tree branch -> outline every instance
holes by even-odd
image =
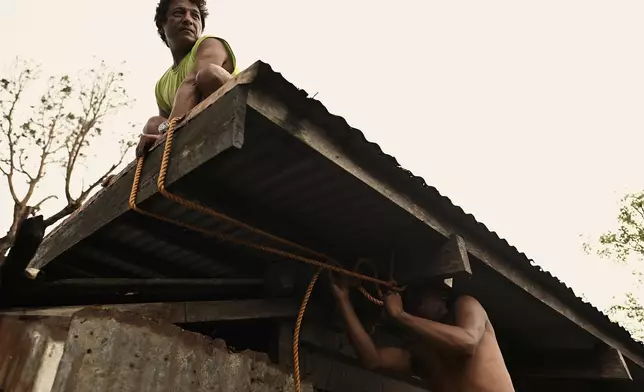
[[[60,220],[71,214],[77,209],[79,208],[80,204],[72,203],[66,206],[59,211],[55,214],[48,218],[44,221],[45,227],[49,227]]]
[[[126,147],[122,149],[121,155],[119,161],[111,166],[99,179],[89,186],[86,190],[82,192],[78,200],[84,201],[92,190],[103,183],[123,162],[126,155],[130,148],[130,144],[126,142]]]
[[[35,181],[35,180],[25,168],[24,157],[24,150],[22,150],[18,156],[18,167],[15,168],[16,171],[26,176],[29,180],[31,182]]]
[[[644,223],[644,211],[641,206],[638,206],[633,203],[632,202],[632,206],[634,210],[638,213]]]
[[[20,203],[20,200],[15,190],[14,180],[15,162],[15,153],[16,143],[18,142],[19,136],[17,136],[15,141],[13,136],[14,129],[13,116],[17,105],[20,100],[20,98],[29,79],[28,74],[29,74],[28,70],[23,70],[18,77],[16,84],[17,90],[12,93],[13,97],[8,111],[4,117],[6,120],[8,125],[5,131],[8,140],[9,158],[9,168],[8,172],[3,171],[7,179],[9,190],[14,203]]]
[[[33,207],[35,210],[39,210],[43,204],[47,201],[51,199],[57,199],[59,198],[55,195],[49,195],[33,206]]]
[[[105,117],[127,103],[121,99],[128,95],[121,86],[123,74],[110,71],[102,62],[99,69],[91,71],[80,85],[78,91],[67,76],[49,79],[49,83],[36,108],[30,115],[26,123],[19,127],[14,117],[21,105],[23,92],[30,81],[35,78],[30,69],[24,66],[18,76],[9,81],[5,79],[0,79],[0,115],[0,136],[5,135],[0,144],[3,148],[6,138],[5,160],[0,159],[0,173],[7,178],[10,192],[14,201],[14,220],[12,228],[21,222],[22,217],[28,215],[31,211],[38,210],[48,201],[57,197],[53,195],[47,196],[33,206],[29,207],[41,180],[45,177],[51,163],[63,165],[65,180],[65,196],[68,204],[44,221],[48,227],[77,210],[85,199],[122,164],[127,150],[123,151],[117,164],[111,165],[101,177],[87,188],[82,183],[79,197],[74,199],[71,187],[74,174],[78,172],[76,165],[83,164],[88,147],[95,137],[102,135],[100,125]],[[19,196],[15,189],[16,181],[27,179],[26,194]],[[68,105],[74,91],[73,97],[77,100],[73,106]],[[11,232],[4,239],[12,242]],[[33,158],[31,150],[36,150]]]

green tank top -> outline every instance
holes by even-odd
[[[228,42],[221,38],[213,36],[206,35],[199,38],[194,45],[189,54],[185,56],[183,60],[176,67],[172,66],[165,72],[156,84],[155,89],[155,94],[157,103],[160,109],[167,113],[171,112],[174,99],[177,89],[189,73],[193,71],[196,61],[196,54],[199,46],[206,38],[214,38],[220,40],[224,45],[232,62],[234,71],[233,75],[238,73],[235,56]]]

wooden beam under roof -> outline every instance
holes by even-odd
[[[217,321],[226,321],[269,318],[294,318],[297,314],[299,306],[298,300],[286,299],[254,299],[249,300],[214,301],[194,302],[145,303],[101,305],[99,307],[135,313],[150,318],[175,324]],[[77,311],[93,306],[69,306],[67,307],[38,308],[8,309],[0,312],[0,316],[27,318],[71,318]]]
[[[428,279],[442,279],[467,276],[471,276],[472,272],[468,257],[465,243],[462,237],[453,234],[440,249],[428,260],[424,263],[407,263],[403,260],[396,264],[396,281],[403,285],[410,284]]]
[[[628,380],[600,380],[578,379],[560,379],[538,378],[526,378],[516,380],[514,385],[517,392],[611,392],[640,392],[644,390],[642,384]]]
[[[505,358],[513,376],[523,378],[581,379],[594,380],[632,380],[630,372],[623,356],[619,351],[610,347],[605,346],[592,349],[580,350],[571,349],[562,350],[525,350],[506,353]]]

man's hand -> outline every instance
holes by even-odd
[[[389,291],[386,295],[384,301],[384,305],[388,315],[394,320],[398,320],[402,316],[404,312],[403,305],[401,297],[399,293],[393,291]]]
[[[145,133],[141,135],[140,140],[136,148],[136,157],[139,158],[145,155],[149,149],[153,146],[155,142],[159,139],[160,135],[158,134],[145,134]]]
[[[139,158],[145,155],[147,152],[161,136],[158,130],[159,125],[167,120],[160,116],[157,116],[150,118],[145,126],[141,135],[140,140],[136,148],[136,157]]]
[[[346,277],[342,275],[334,274],[333,272],[329,272],[329,275],[331,290],[336,299],[341,300],[349,300],[349,292],[350,288],[349,283]]]

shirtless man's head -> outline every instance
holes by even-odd
[[[405,303],[409,312],[410,313],[419,317],[435,321],[441,321],[446,317],[449,311],[448,306],[449,293],[445,285],[443,280],[432,280],[409,286],[403,295]]]

